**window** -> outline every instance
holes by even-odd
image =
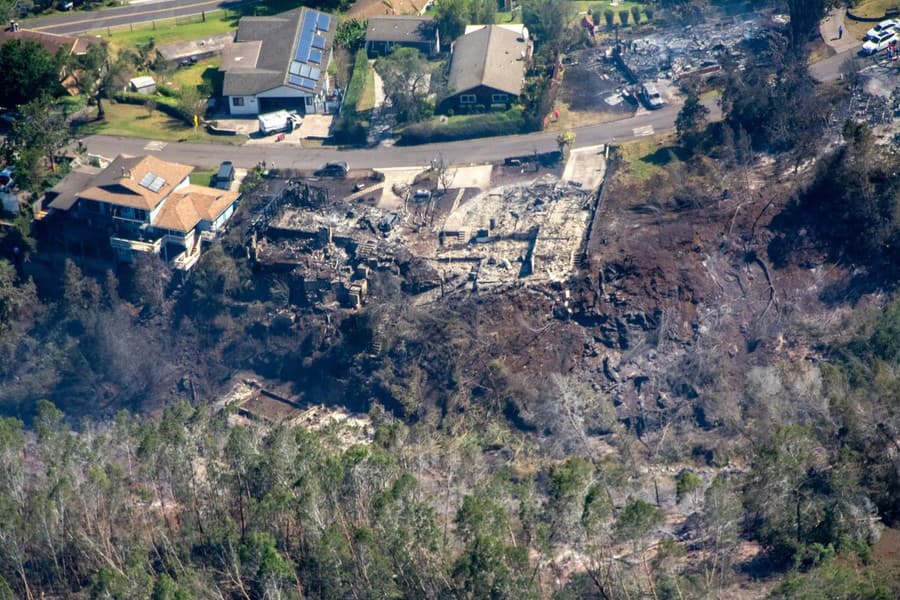
[[[472,104],[476,103],[476,96],[473,94],[461,94],[459,97],[460,104]]]
[[[508,102],[508,94],[501,93],[499,94],[492,94],[492,104],[504,104]]]
[[[232,105],[237,107],[244,106],[244,98],[242,97],[233,97],[231,98],[232,102]]]

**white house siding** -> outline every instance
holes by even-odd
[[[233,96],[227,98],[229,113],[233,115],[254,115],[259,113],[259,109],[256,97],[254,96]],[[243,98],[243,106],[236,106],[233,101],[232,98]]]

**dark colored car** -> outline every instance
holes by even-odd
[[[349,168],[347,162],[328,162],[314,172],[314,175],[318,177],[325,177],[344,178],[348,175]]]

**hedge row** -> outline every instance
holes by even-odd
[[[193,115],[189,114],[177,105],[177,99],[165,96],[151,95],[132,92],[122,92],[113,96],[114,101],[121,103],[145,106],[151,100],[156,101],[156,109],[176,119],[183,121],[189,125],[193,125]]]
[[[356,53],[352,75],[346,91],[340,113],[332,124],[332,136],[337,143],[344,144],[357,144],[366,142],[367,129],[360,121],[356,109],[364,91],[370,67],[365,49],[360,49]]]
[[[466,116],[458,116],[450,117],[445,123],[437,118],[422,122],[412,124],[405,127],[399,132],[400,137],[396,145],[413,145],[437,142],[452,141],[474,138],[517,134],[529,131],[522,109],[515,108],[504,112],[489,113]]]

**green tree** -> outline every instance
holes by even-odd
[[[4,259],[0,259],[0,335],[7,335],[11,330],[18,329],[23,323],[27,314],[35,309],[37,303],[36,288],[31,280],[24,282],[19,281],[14,266]]]
[[[696,499],[696,495],[703,490],[703,482],[702,478],[692,471],[688,469],[684,469],[676,476],[676,500],[679,504],[687,498],[691,500],[692,504]]]
[[[524,0],[522,4],[522,14],[523,22],[535,40],[536,44],[541,47],[547,47],[553,55],[564,49],[566,43],[568,23],[573,9],[571,3],[566,0]]]
[[[788,0],[790,20],[790,28],[792,36],[792,43],[796,49],[805,47],[815,29],[824,16],[827,8],[830,3],[826,0]]]
[[[38,42],[30,40],[12,39],[0,46],[0,62],[4,67],[0,72],[0,106],[13,109],[44,96],[57,97],[63,92],[60,82],[61,61],[47,52]]]
[[[469,23],[489,25],[495,23],[498,4],[496,0],[470,0],[469,5],[470,16]]]
[[[10,138],[15,151],[25,151],[26,157],[22,164],[23,170],[30,169],[28,175],[33,187],[43,179],[42,175],[44,164],[53,172],[56,172],[57,160],[70,139],[69,130],[64,116],[47,95],[20,106],[21,116],[14,120]],[[32,152],[41,156],[43,161],[36,164],[27,160],[27,152]]]
[[[412,48],[398,48],[388,56],[377,59],[375,67],[382,79],[384,84],[385,95],[397,116],[398,122],[402,123],[418,120],[429,115],[429,105],[427,101],[428,89],[428,63],[424,56],[417,50]]]
[[[640,499],[630,499],[616,520],[615,527],[617,532],[623,539],[637,541],[650,533],[664,522],[664,515],[658,508]]]
[[[706,126],[709,113],[709,109],[701,103],[699,96],[696,91],[691,90],[688,94],[684,104],[678,114],[675,122],[677,138],[680,144],[690,151],[694,150],[700,141]]]
[[[335,33],[335,45],[346,48],[353,54],[365,44],[365,36],[367,28],[367,20],[362,18],[348,18],[342,20]]]
[[[437,0],[435,7],[435,21],[437,24],[440,37],[442,44],[449,44],[463,34],[468,23],[467,16],[470,15],[467,4],[467,0]]]

